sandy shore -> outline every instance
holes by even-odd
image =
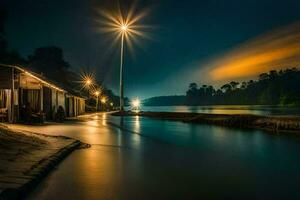
[[[172,120],[182,121],[188,123],[210,124],[230,127],[258,129],[270,132],[277,133],[300,133],[300,117],[296,116],[267,116],[235,114],[231,115],[227,114],[210,114],[188,113],[164,112],[141,112],[137,113],[131,112],[117,112],[112,115],[121,116],[140,116],[153,118],[157,119]]]
[[[23,197],[61,160],[65,157],[72,151],[82,145],[80,141],[65,137],[56,136],[50,136],[34,133],[24,131],[20,132],[12,130],[0,124],[0,195],[0,199],[19,199]]]

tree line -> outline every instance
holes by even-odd
[[[203,105],[285,105],[300,106],[300,71],[296,68],[288,68],[288,69],[276,71],[275,69],[267,73],[263,73],[259,75],[257,80],[243,81],[244,82],[231,81],[223,85],[217,89],[210,85],[199,85],[195,82],[190,84],[185,95],[169,96],[162,96],[154,97],[144,100],[143,104],[147,106],[163,106],[186,105],[192,106]]]
[[[267,73],[263,73],[259,75],[258,80],[251,80],[247,82],[241,82],[241,83],[234,81],[225,84],[218,89],[216,89],[210,85],[203,85],[198,87],[196,83],[191,83],[187,92],[186,93],[186,105],[195,105],[228,104],[261,105],[300,105],[300,71],[296,68],[290,68],[283,70],[272,70]]]

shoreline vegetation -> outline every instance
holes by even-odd
[[[0,158],[0,199],[20,199],[27,195],[56,165],[73,151],[76,149],[90,147],[86,144],[84,144],[77,140],[62,136],[52,136],[24,131],[19,131],[13,130],[3,125],[0,125],[0,149],[1,153]]]
[[[252,129],[256,129],[274,133],[293,133],[300,134],[300,116],[266,116],[243,114],[212,114],[190,113],[168,112],[139,112],[137,113],[129,111],[123,112],[116,112],[111,115],[118,116],[136,116],[147,117],[156,119],[169,120],[179,121],[187,123],[206,124],[216,125],[220,126],[236,128]]]
[[[214,86],[205,84],[191,83],[185,95],[159,96],[146,99],[143,101],[143,105],[148,106],[168,106],[181,105],[194,106],[217,105],[263,105],[300,106],[300,70],[296,68],[284,68],[281,70],[272,70],[269,72],[260,74],[257,80],[252,80],[240,82],[234,81],[225,84],[219,88],[215,88]]]

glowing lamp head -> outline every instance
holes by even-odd
[[[88,89],[88,90],[92,88],[93,88],[94,82],[93,74],[88,74],[83,72],[81,75],[80,73],[81,81],[79,81],[82,85],[81,89]]]
[[[132,101],[132,106],[137,108],[138,106],[139,108],[141,103],[139,99],[136,99]]]
[[[126,32],[128,29],[128,25],[124,24],[122,25],[121,26],[121,30],[122,32]]]
[[[96,95],[98,97],[100,93],[99,91],[95,91],[94,95],[95,93],[95,97]]]
[[[105,104],[106,102],[106,98],[104,97],[102,98],[101,99],[101,103]]]
[[[85,81],[85,84],[88,86],[92,84],[92,80],[89,78],[88,77]]]

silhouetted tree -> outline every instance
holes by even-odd
[[[241,89],[243,89],[247,88],[247,82],[243,81],[241,85]]]
[[[230,83],[232,90],[234,90],[238,88],[236,87],[240,84],[238,82],[232,81]]]
[[[221,90],[225,93],[230,92],[232,89],[232,85],[230,84],[223,84],[225,85],[221,86]]]
[[[269,77],[268,73],[263,73],[259,75],[259,81],[263,81],[269,79]]]
[[[43,74],[48,77],[56,81],[64,84],[69,85],[71,84],[69,79],[70,75],[70,70],[69,72],[70,64],[64,59],[63,54],[63,52],[61,48],[53,46],[49,46],[47,47],[43,47],[36,49],[33,55],[29,56],[29,64],[28,66],[37,72]]]
[[[191,83],[189,86],[189,90],[195,92],[196,92],[196,91],[198,87],[196,83]]]
[[[191,83],[186,93],[185,100],[183,100],[183,96],[167,96],[151,98],[145,101],[149,105],[198,105],[227,104],[261,105],[300,105],[300,72],[296,67],[283,70],[272,70],[269,72],[260,74],[257,81],[249,80],[248,82],[244,81],[240,84],[235,81],[230,81],[229,83],[225,84],[218,89],[214,89],[213,86],[205,85],[205,84],[198,88],[197,83]]]

